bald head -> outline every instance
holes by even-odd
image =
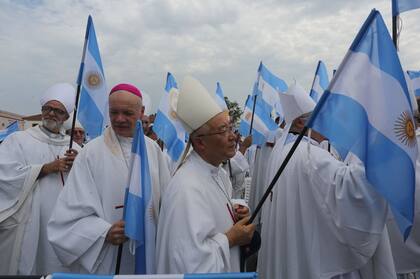
[[[144,110],[141,98],[133,93],[124,90],[120,90],[112,93],[109,97],[109,113],[110,117],[111,125],[116,134],[120,136],[127,137],[132,137],[134,133],[136,125],[136,121],[141,119]]]

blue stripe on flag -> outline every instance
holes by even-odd
[[[416,97],[420,97],[420,71],[407,71],[407,73],[409,77],[411,82],[412,90],[413,90]]]
[[[18,121],[14,121],[5,128],[7,129],[0,130],[0,141],[2,141],[8,136],[13,133],[20,130],[19,129]]]
[[[99,49],[98,44],[96,38],[96,34],[93,22],[92,20],[90,27],[89,34],[88,46],[88,50],[94,58],[96,62],[100,68],[101,72],[104,73],[100,55],[99,53]]]
[[[103,122],[103,117],[102,113],[98,108],[96,104],[92,99],[90,95],[83,86],[80,93],[80,100],[79,104],[80,104],[78,111],[78,118],[86,132],[86,136],[91,139],[95,138],[101,135],[103,130],[102,124]],[[100,123],[100,125],[97,124]]]
[[[414,9],[420,8],[420,0],[392,0],[392,15],[395,16],[396,16],[401,13],[407,11]]]
[[[288,90],[288,87],[286,83],[281,79],[269,71],[267,67],[261,62],[258,70],[262,79],[267,82],[270,86],[278,91],[285,92]]]
[[[394,77],[400,84],[410,104],[411,102],[404,74],[400,67],[395,67],[394,61],[399,61],[398,55],[395,48],[394,44],[388,44],[392,40],[381,16],[378,17],[376,13],[371,13],[365,22],[350,48],[351,51],[365,53],[369,58],[372,64],[382,71]],[[387,59],[383,59],[383,57],[387,57]]]
[[[265,143],[266,141],[266,137],[257,130],[253,128],[252,131],[252,138],[253,144],[259,145],[259,146]],[[240,134],[245,137],[249,136],[250,126],[250,124],[244,121],[241,121],[240,123],[239,130]]]
[[[181,156],[185,146],[185,142],[178,138],[178,134],[176,128],[172,125],[170,121],[162,111],[158,110],[153,128],[153,130],[159,138],[163,140],[167,149],[168,155],[176,162]]]

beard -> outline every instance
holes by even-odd
[[[62,126],[62,123],[55,120],[47,119],[42,119],[42,126],[49,130],[49,131],[54,132],[59,132]]]

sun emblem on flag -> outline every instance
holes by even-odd
[[[99,73],[95,71],[90,71],[92,72],[88,72],[85,78],[85,84],[91,89],[95,89],[102,85],[102,81],[101,77]]]
[[[415,126],[411,117],[409,113],[405,111],[399,116],[395,122],[394,127],[394,131],[398,139],[405,145],[409,147],[411,147],[415,146],[416,142],[415,131]]]
[[[178,98],[179,91],[174,88],[170,90],[168,94],[169,94],[169,116],[174,120],[178,119],[177,118],[176,110]]]

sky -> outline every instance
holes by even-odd
[[[132,83],[148,94],[153,102],[149,111],[155,111],[164,93],[166,73],[172,71],[179,84],[186,75],[192,75],[201,81],[210,92],[215,92],[217,80],[221,83],[225,95],[242,106],[256,78],[258,65],[261,60],[271,71],[290,84],[296,80],[309,92],[318,60],[324,60],[331,78],[333,69],[337,68],[358,31],[373,7],[379,9],[390,31],[391,29],[391,0],[305,0],[228,0],[120,0],[116,1],[92,0],[2,0],[0,4],[0,109],[26,115],[40,113],[39,98],[48,87],[58,82],[75,83],[80,63],[88,14],[92,15],[95,27],[108,89],[120,82]],[[408,70],[420,70],[420,24],[420,9],[400,14],[404,26],[401,32],[399,54],[403,67]]]

